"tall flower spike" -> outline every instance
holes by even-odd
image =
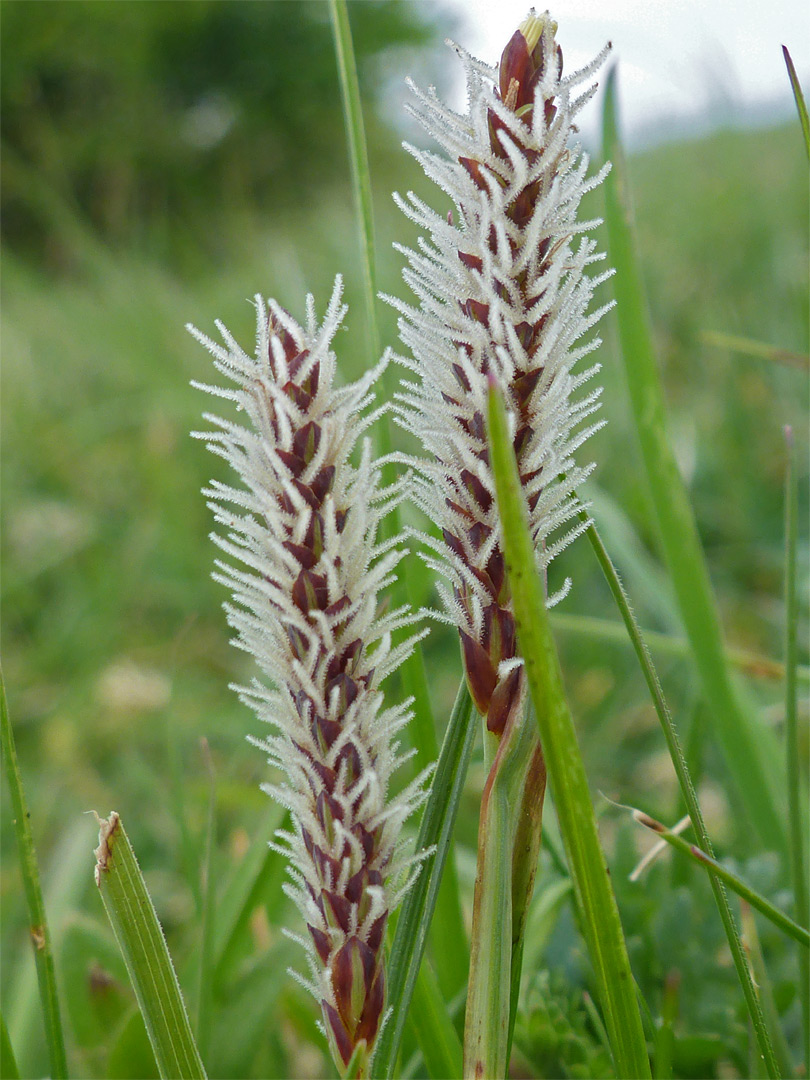
[[[400,313],[400,337],[415,359],[402,361],[419,376],[419,383],[406,382],[400,400],[400,420],[421,442],[434,460],[418,460],[415,499],[443,533],[428,561],[451,585],[440,588],[446,616],[460,631],[465,669],[472,697],[497,737],[523,700],[523,677],[516,658],[515,625],[506,577],[484,422],[489,375],[503,386],[511,419],[514,443],[541,571],[585,526],[572,523],[581,506],[576,492],[593,466],[576,466],[573,453],[601,424],[584,422],[598,409],[599,389],[578,397],[576,392],[598,369],[597,365],[574,375],[573,366],[601,343],[598,339],[580,342],[608,307],[586,314],[595,288],[608,274],[589,278],[584,270],[602,257],[586,234],[600,221],[576,221],[581,196],[601,182],[606,170],[587,180],[588,159],[571,140],[575,117],[597,89],[592,85],[576,98],[571,95],[604,62],[609,46],[586,68],[564,78],[554,20],[531,12],[509,42],[496,69],[456,48],[466,71],[469,111],[459,115],[440,103],[433,89],[425,93],[412,86],[417,103],[410,109],[448,156],[408,148],[427,173],[454,202],[458,221],[438,215],[412,193],[396,202],[429,235],[419,239],[419,252],[401,248],[409,263],[403,277],[420,301],[417,309],[391,298]],[[550,604],[568,591],[568,580]]]
[[[349,457],[374,416],[363,415],[382,365],[345,389],[334,387],[335,357],[329,346],[344,314],[339,278],[322,326],[317,325],[311,296],[305,329],[275,303],[256,298],[258,328],[255,358],[245,354],[219,322],[224,348],[189,326],[191,333],[214,354],[215,366],[236,388],[201,387],[236,404],[250,424],[243,426],[206,414],[216,431],[197,434],[240,475],[244,488],[213,481],[205,493],[223,534],[212,537],[229,561],[217,561],[215,578],[232,590],[235,603],[224,605],[238,645],[254,656],[271,686],[255,680],[239,696],[276,730],[259,744],[285,779],[264,789],[291,811],[292,832],[278,834],[279,848],[290,858],[288,893],[303,913],[310,938],[295,937],[306,948],[310,977],[302,980],[321,1003],[324,1027],[341,1072],[360,1044],[371,1050],[383,1016],[385,989],[382,944],[388,916],[406,886],[411,863],[399,839],[401,825],[422,798],[422,778],[391,798],[391,774],[409,755],[400,755],[395,735],[409,719],[408,704],[385,708],[380,684],[409,654],[414,639],[393,648],[390,635],[413,620],[403,608],[382,615],[377,597],[390,583],[403,551],[393,543],[377,544],[377,526],[398,493],[381,488],[366,439],[356,468]]]

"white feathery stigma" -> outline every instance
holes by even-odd
[[[441,103],[433,89],[423,92],[412,85],[415,101],[410,110],[444,153],[408,148],[429,176],[453,202],[454,212],[443,217],[412,193],[395,199],[406,215],[424,230],[416,251],[402,248],[408,264],[402,275],[419,302],[415,307],[387,297],[400,312],[399,335],[413,358],[401,360],[418,378],[404,383],[397,408],[399,422],[419,440],[430,457],[408,459],[418,472],[413,484],[413,499],[441,530],[442,540],[426,539],[433,552],[425,560],[449,582],[440,592],[447,619],[459,627],[471,692],[493,731],[499,732],[520,694],[513,623],[501,551],[501,535],[486,442],[485,421],[489,379],[494,376],[504,392],[540,570],[545,574],[550,561],[586,527],[575,519],[582,506],[577,492],[593,466],[576,463],[578,447],[602,424],[593,420],[601,390],[579,392],[599,367],[575,367],[601,343],[589,333],[610,304],[589,312],[594,290],[610,273],[589,277],[587,269],[602,258],[589,234],[600,222],[576,220],[581,196],[600,183],[607,169],[588,179],[588,159],[575,139],[575,117],[597,89],[590,79],[608,54],[609,46],[586,68],[564,77],[554,20],[533,10],[507,45],[498,68],[481,63],[454,45],[465,70],[468,98],[467,112],[457,113]],[[567,592],[567,582],[549,604]]]
[[[399,837],[402,824],[423,797],[424,775],[392,797],[391,775],[410,755],[400,753],[397,735],[410,718],[409,703],[385,705],[380,683],[407,657],[415,639],[394,647],[391,635],[414,620],[405,608],[382,613],[379,594],[390,585],[404,550],[395,542],[378,542],[378,525],[399,493],[382,487],[365,438],[356,465],[349,459],[374,415],[367,412],[382,365],[343,389],[334,386],[335,358],[330,345],[345,313],[338,277],[324,320],[317,324],[312,296],[308,298],[306,326],[301,326],[275,302],[256,297],[257,331],[255,355],[247,355],[219,322],[222,346],[189,326],[189,330],[213,355],[216,368],[233,385],[200,387],[234,403],[245,424],[205,414],[214,430],[195,434],[232,466],[242,483],[237,487],[214,480],[205,492],[220,531],[212,537],[222,552],[215,576],[234,596],[225,607],[238,646],[254,656],[265,678],[239,689],[240,696],[273,731],[258,743],[283,778],[265,789],[291,812],[292,830],[277,837],[290,862],[288,892],[306,919],[309,937],[295,937],[307,948],[310,979],[302,980],[321,1001],[324,1025],[337,1058],[346,1064],[360,1039],[372,1046],[384,1009],[383,937],[388,916],[407,882],[413,865]]]

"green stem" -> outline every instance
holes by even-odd
[[[194,1039],[177,978],[157,916],[133,851],[118,814],[113,812],[107,821],[100,820],[99,843],[95,876],[97,885],[128,971],[161,1077],[176,1080],[204,1080],[206,1074]]]
[[[797,487],[795,477],[794,445],[792,431],[788,426],[785,430],[787,456],[785,482],[785,739],[789,816],[789,835],[795,915],[798,921],[804,925],[810,925],[810,904],[808,893],[803,822],[806,814],[806,803],[801,797],[800,754],[798,733],[796,672],[798,609],[796,584],[797,512]],[[806,952],[798,956],[799,974],[799,996],[801,1001],[803,1050],[806,1069],[810,1067],[810,958]]]
[[[513,845],[511,874],[512,882],[512,935],[509,1021],[507,1047],[507,1063],[510,1059],[520,988],[526,927],[535,883],[542,837],[542,817],[547,776],[542,748],[538,740],[533,750],[525,776],[518,813],[516,830]],[[536,729],[536,719],[530,714],[527,722]]]
[[[631,639],[661,725],[686,808],[701,847],[708,855],[714,855],[692,780],[669,709],[663,694],[657,673],[620,579],[593,523],[590,523],[587,534]],[[745,956],[737,925],[732,914],[727,894],[721,882],[710,874],[711,885],[756,1036],[760,1054],[766,1065],[769,1076],[777,1076],[778,1072],[763,1015]],[[583,512],[580,519],[587,520],[587,515]]]
[[[504,541],[504,553],[515,614],[518,641],[526,672],[571,875],[618,1075],[625,1078],[650,1077],[650,1067],[633,977],[616,902],[600,843],[586,776],[573,722],[565,697],[562,675],[545,605],[544,587],[536,568],[535,553],[526,518],[526,508],[502,399],[494,385],[489,394],[488,427],[491,462]]]
[[[7,707],[4,681],[0,671],[0,728],[3,755],[12,804],[20,865],[29,916],[29,932],[33,948],[52,1077],[60,1080],[68,1076],[66,1055],[55,974],[51,937],[46,918],[30,821],[17,759],[14,738]]]
[[[743,703],[728,668],[719,615],[693,511],[668,438],[663,396],[648,320],[644,290],[633,237],[627,172],[617,130],[615,68],[608,77],[604,113],[605,156],[614,163],[605,183],[606,220],[608,228],[610,258],[616,270],[615,281],[619,334],[633,413],[660,540],[715,731],[731,778],[735,803],[768,847],[787,856],[786,833],[780,795],[783,786],[780,757],[774,736]]]
[[[524,795],[539,749],[536,723],[524,708],[516,708],[498,744],[482,795],[479,820],[477,870],[474,899],[470,962],[464,1040],[464,1078],[485,1077],[498,1080],[507,1074],[512,1006],[512,965],[514,956],[522,947],[522,931],[525,926],[526,887],[533,885],[537,851],[533,836],[525,835],[520,822],[524,814]],[[520,873],[514,884],[523,887],[518,925],[513,920],[513,874],[516,862]],[[517,851],[521,843],[534,853],[534,867],[530,867],[524,851]]]

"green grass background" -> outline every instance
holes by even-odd
[[[200,929],[197,905],[210,782],[199,740],[208,739],[216,772],[216,875],[224,884],[270,809],[257,785],[268,776],[261,755],[244,741],[259,725],[227,688],[253,672],[248,658],[228,647],[221,588],[211,582],[210,516],[199,490],[220,466],[189,433],[209,403],[188,381],[212,377],[209,358],[182,329],[187,320],[210,333],[218,316],[247,348],[255,335],[249,299],[257,291],[276,297],[299,317],[309,290],[323,311],[335,272],[344,273],[350,318],[336,345],[342,376],[354,378],[366,363],[361,283],[345,162],[320,160],[311,147],[311,169],[333,169],[338,181],[316,198],[306,191],[278,211],[259,202],[202,216],[192,227],[216,242],[217,255],[160,260],[140,243],[107,243],[57,194],[45,201],[51,232],[70,259],[57,269],[9,247],[3,258],[3,667],[56,946],[74,1075],[147,1076],[148,1054],[91,876],[97,827],[87,811],[120,812],[141,863],[192,1004]],[[800,598],[807,614],[807,376],[799,370],[710,346],[701,336],[712,329],[808,353],[808,198],[800,132],[792,124],[768,130],[727,131],[638,153],[630,161],[640,244],[676,453],[690,488],[730,644],[776,659],[782,654],[782,425],[796,430],[800,476]],[[682,974],[675,1076],[747,1075],[746,1023],[709,894],[697,871],[665,859],[636,887],[624,880],[637,855],[635,834],[609,811],[602,820],[636,975],[655,1013],[668,971]],[[278,924],[298,925],[278,893],[279,867],[265,874],[249,925],[217,989],[209,1055],[210,1075],[324,1075],[326,1065],[311,1002],[283,972],[296,953],[280,936]],[[680,813],[672,767],[629,647],[563,629],[558,640],[592,788],[671,821]],[[646,627],[681,633],[657,550],[610,314],[602,323],[604,414],[611,422],[585,448],[599,466],[588,487],[597,521]],[[516,1044],[523,1076],[564,1066],[566,1075],[605,1075],[604,1052],[583,1007],[584,958],[568,910],[538,906],[527,956],[528,1006],[519,1017]],[[698,775],[709,829],[759,887],[779,900],[782,887],[773,859],[739,834],[723,793],[724,776],[713,745],[687,733],[701,706],[689,663],[661,656],[659,670]],[[2,833],[2,1002],[24,1076],[46,1069],[11,823],[4,795]],[[410,159],[387,144],[372,151],[382,289],[404,296],[393,239],[413,242],[413,231],[391,205],[391,186],[431,193]],[[588,544],[580,541],[555,564],[553,575],[575,579],[563,612],[616,618]],[[460,670],[454,638],[437,627],[425,648],[439,731],[452,705]],[[793,955],[765,926],[763,942],[789,1039],[798,1046]],[[471,897],[477,800],[484,768],[474,762],[460,827],[459,870],[465,895]],[[750,680],[767,722],[780,730],[782,688],[778,679]],[[537,899],[547,905],[556,870],[544,854]],[[381,306],[383,342],[396,346],[394,318]],[[602,194],[595,192],[584,214],[599,214]]]

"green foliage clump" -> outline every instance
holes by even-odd
[[[590,1077],[613,1078],[615,1074],[610,1055],[597,1036],[584,1003],[582,991],[571,987],[558,972],[540,971],[532,981],[527,994],[525,1010],[520,1012],[516,1021],[514,1041],[516,1047],[531,1066],[532,1075],[564,1078],[568,1080],[585,1080]]]

